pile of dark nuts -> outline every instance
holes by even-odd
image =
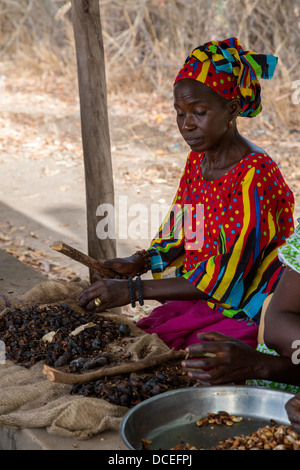
[[[130,408],[147,399],[164,392],[185,387],[195,386],[197,381],[188,377],[186,373],[182,371],[181,365],[172,365],[168,366],[152,368],[151,373],[147,373],[137,376],[133,374],[129,374],[121,376],[117,376],[83,384],[79,384],[72,386],[71,394],[78,394],[91,397],[103,398],[113,404]]]
[[[118,325],[110,319],[98,314],[76,312],[67,305],[63,304],[44,306],[32,306],[23,311],[18,308],[12,308],[0,316],[0,339],[5,343],[6,351],[6,358],[25,367],[29,368],[38,361],[42,360],[48,365],[56,367],[68,366],[69,372],[76,372],[102,366],[110,361],[110,354],[104,351],[109,342],[121,340],[126,335],[130,335],[130,330],[127,325]],[[69,335],[77,328],[90,322],[95,323],[93,327],[84,329],[74,337]],[[56,331],[52,342],[41,340],[45,335],[54,331]]]
[[[37,362],[42,360],[45,364],[57,368],[62,367],[66,372],[79,373],[107,365],[115,365],[121,362],[127,362],[130,358],[125,355],[119,354],[117,358],[111,353],[109,346],[112,342],[116,343],[122,348],[124,337],[130,336],[130,329],[125,323],[120,325],[98,313],[76,312],[65,304],[58,304],[45,306],[32,306],[23,311],[18,308],[12,308],[0,316],[0,338],[6,345],[6,358],[28,369]],[[179,365],[152,367],[151,372],[138,375],[130,374],[116,376],[82,384],[74,385],[71,389],[71,394],[75,394],[104,399],[113,404],[131,407],[146,399],[168,390],[192,386],[198,382],[193,379],[189,378]],[[83,330],[75,336],[69,336],[75,329],[88,323],[94,323],[94,325]],[[51,342],[41,339],[46,335],[52,332],[56,332]]]

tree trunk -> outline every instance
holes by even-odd
[[[95,259],[108,259],[116,256],[116,243],[115,238],[108,237],[100,240],[97,235],[96,228],[98,222],[96,212],[99,205],[104,204],[114,205],[114,191],[107,106],[107,98],[104,53],[100,13],[99,0],[72,0],[72,18],[76,50],[81,119],[82,142],[84,158],[86,193],[87,219],[88,251],[89,256]]]

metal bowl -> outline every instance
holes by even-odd
[[[138,450],[142,449],[142,438],[152,441],[149,450],[169,450],[179,444],[188,443],[197,447],[208,449],[216,445],[222,439],[243,434],[248,435],[263,426],[270,424],[270,420],[275,420],[277,424],[290,424],[285,408],[285,403],[294,395],[289,393],[255,387],[239,386],[213,386],[209,387],[197,387],[175,390],[152,397],[137,405],[126,414],[121,423],[120,434],[125,444],[129,449]],[[225,425],[198,427],[195,422],[209,413],[215,413],[219,411],[226,411],[231,414],[242,416],[243,420],[231,427]]]

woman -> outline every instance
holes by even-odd
[[[293,230],[293,196],[277,166],[265,152],[239,134],[236,122],[237,116],[253,117],[261,111],[259,78],[272,78],[277,61],[276,57],[244,51],[236,37],[223,41],[213,41],[196,48],[187,58],[174,83],[174,103],[179,131],[191,149],[171,209],[149,249],[136,253],[129,258],[99,261],[108,274],[84,290],[79,297],[79,304],[89,310],[96,308],[100,311],[139,300],[154,299],[166,303],[156,309],[146,318],[139,321],[138,326],[149,333],[155,333],[170,347],[180,349],[197,342],[197,333],[212,330],[231,335],[254,347],[257,343],[257,331],[263,301],[274,290],[283,269],[277,257],[277,250]],[[151,268],[154,279],[133,282],[132,278]],[[166,269],[176,265],[176,278],[161,278]]]
[[[279,249],[279,258],[286,267],[276,289],[269,302],[265,313],[263,330],[260,335],[263,342],[256,350],[231,337],[212,332],[199,336],[204,342],[192,345],[187,348],[189,359],[181,364],[191,370],[187,373],[206,385],[215,385],[233,382],[237,383],[246,381],[247,385],[252,385],[285,391],[297,394],[287,402],[285,407],[291,423],[296,431],[300,433],[300,281],[300,224],[295,231],[287,240],[285,245]]]

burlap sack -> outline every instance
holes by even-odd
[[[102,399],[70,395],[71,386],[51,382],[42,374],[43,363],[37,363],[28,370],[9,361],[4,364],[0,364],[0,426],[18,428],[30,428],[45,427],[49,432],[60,436],[87,439],[100,432],[119,429],[120,422],[129,408],[113,405]],[[0,315],[8,308],[15,306],[23,309],[31,305],[42,305],[62,302],[80,311],[76,300],[79,293],[86,284],[80,281],[69,282],[65,281],[46,281],[39,284],[22,296],[18,298],[4,296],[0,294]],[[139,359],[139,352],[147,347],[147,358],[170,350],[156,335],[148,335],[134,325],[129,317],[109,312],[103,313],[118,323],[127,323],[131,330],[131,336],[124,348],[125,353],[132,353],[132,361]]]

